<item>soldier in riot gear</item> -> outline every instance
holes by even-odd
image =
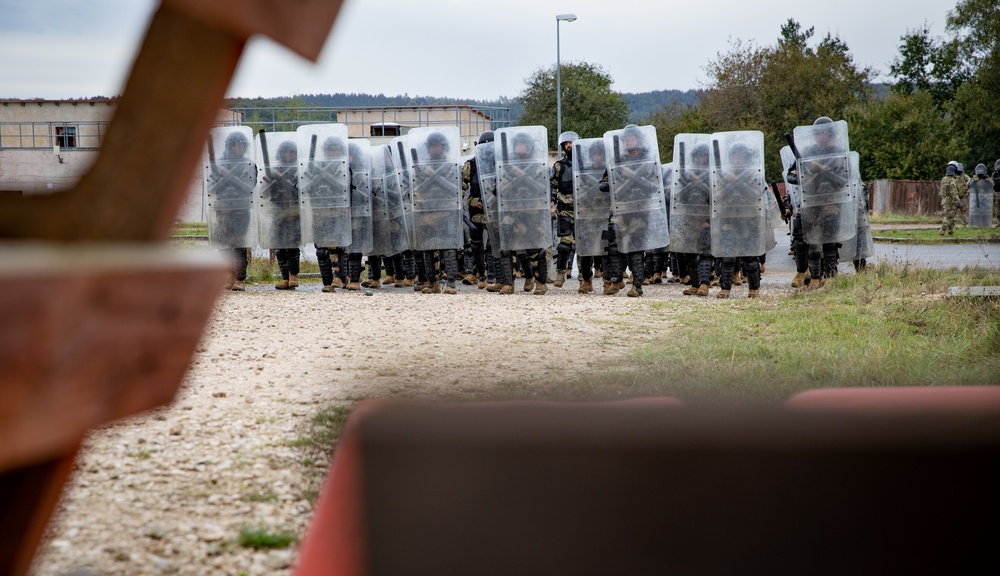
[[[300,247],[302,243],[302,232],[298,183],[298,149],[295,139],[295,133],[273,133],[270,139],[262,130],[259,134],[259,141],[265,161],[265,172],[261,188],[262,213],[261,232],[261,247],[275,249],[275,255],[282,278],[274,285],[277,290],[292,290],[299,286]],[[267,159],[267,141],[273,138],[281,140],[275,155],[276,164],[272,167]]]
[[[347,266],[347,290],[356,291],[361,289],[360,278],[363,254],[371,251],[373,247],[373,232],[372,228],[369,141],[362,139],[348,141],[348,159],[351,182],[351,244],[345,247]]]
[[[993,194],[994,182],[987,174],[986,165],[981,163],[975,167],[974,176],[971,180],[968,187],[969,201],[969,226],[992,228],[992,216],[994,208],[994,201]]]
[[[302,174],[303,217],[305,225],[305,240],[314,242],[324,292],[332,292],[337,288],[346,286],[339,274],[346,273],[347,264],[343,246],[350,244],[350,167],[347,161],[346,125],[313,125],[300,127],[299,131],[311,139],[309,160]],[[322,136],[318,159],[315,152],[316,141]]]
[[[457,294],[456,280],[458,275],[457,250],[463,246],[464,238],[461,199],[461,175],[457,160],[452,153],[452,144],[444,129],[432,128],[423,130],[417,129],[410,132],[414,176],[413,199],[415,219],[415,249],[422,250],[423,265],[428,285],[420,291],[427,294],[440,293],[441,289],[437,276],[437,261],[443,269],[445,277],[445,294]],[[425,132],[429,132],[425,138],[416,143],[412,140]],[[449,130],[457,144],[457,127]]]
[[[486,289],[487,273],[484,250],[484,237],[487,221],[479,178],[478,163],[477,157],[475,156],[465,162],[462,169],[462,189],[468,191],[467,205],[469,218],[472,224],[470,228],[471,259],[474,278],[466,278],[466,282],[470,284],[475,283],[479,289]],[[477,145],[493,142],[494,135],[492,130],[486,130],[479,137]]]
[[[960,202],[963,195],[963,191],[966,189],[958,174],[957,166],[958,162],[952,161],[946,165],[946,172],[941,182],[939,191],[944,211],[943,221],[938,235],[954,235],[954,229],[960,206]]]
[[[671,192],[671,247],[678,252],[677,258],[688,279],[688,287],[683,291],[684,295],[708,296],[714,268],[714,259],[711,253],[711,225],[710,214],[711,198],[709,134],[679,134],[675,136],[674,162],[677,167],[676,180]]]
[[[497,159],[497,188],[501,259],[516,253],[525,279],[523,290],[527,292],[533,289],[536,296],[547,293],[547,262],[543,250],[552,244],[551,214],[548,172],[545,162],[545,128],[540,126],[527,127],[505,128],[499,131],[500,153]]]
[[[218,247],[220,253],[230,258],[233,267],[223,288],[235,291],[244,291],[248,264],[248,251],[256,242],[251,225],[253,210],[253,192],[257,177],[255,165],[249,155],[249,137],[252,133],[249,128],[226,129],[215,129],[207,144],[209,166],[205,172],[206,178],[205,185],[209,209],[209,238],[212,245]],[[223,146],[221,159],[216,162],[215,138],[228,130]]]
[[[553,286],[560,289],[566,281],[567,271],[572,269],[571,257],[575,249],[574,228],[573,164],[572,159],[572,154],[574,142],[579,139],[579,135],[571,130],[559,135],[559,149],[563,154],[553,165],[550,182],[552,189],[552,201],[555,207],[558,239],[556,268],[557,276]]]

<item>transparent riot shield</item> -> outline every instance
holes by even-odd
[[[793,152],[789,146],[783,146],[779,152],[782,164],[782,177],[785,183],[785,193],[790,196],[791,200],[792,214],[794,215],[798,213],[801,202],[801,193],[797,184],[789,183],[786,177],[789,169],[795,166],[796,159]]]
[[[970,181],[969,190],[969,227],[977,227],[992,228],[993,196],[993,184],[992,180],[975,178]]]
[[[372,252],[365,255],[375,255],[386,256],[390,255],[391,245],[389,223],[388,201],[385,188],[386,169],[385,152],[387,145],[369,147],[371,195],[373,242]]]
[[[612,201],[612,221],[615,226],[619,251],[626,253],[651,250],[666,247],[669,242],[666,205],[655,128],[651,126],[629,126],[624,129],[606,132],[604,136],[605,146],[611,153],[609,157],[609,182]]]
[[[399,178],[399,183],[403,214],[405,225],[407,244],[411,249],[414,245],[413,223],[412,180],[411,159],[409,153],[408,141],[406,136],[401,136],[393,139],[391,143],[393,155],[395,159]]]
[[[611,193],[600,191],[600,183],[607,170],[607,154],[603,138],[587,138],[574,141],[573,167],[574,183],[574,231],[577,254],[581,256],[604,256],[607,243],[605,234],[609,226],[612,200]]]
[[[547,163],[547,136],[544,126],[520,126],[498,129],[495,133],[495,141],[499,146],[499,153],[496,158],[497,186],[500,249],[508,251],[546,248],[552,245],[552,218],[550,205],[549,174]]]
[[[710,135],[682,133],[675,136],[673,152],[673,164],[675,168],[670,186],[670,251],[692,254],[709,254],[711,250],[711,228]]]
[[[795,127],[794,132],[794,141],[799,152],[799,156],[796,163],[798,179],[802,197],[800,208],[804,238],[807,243],[817,245],[844,241],[856,235],[856,210],[848,158],[849,146],[847,124],[844,120],[832,123]]]
[[[300,149],[309,151],[299,175],[299,188],[301,192],[301,208],[303,228],[303,243],[314,243],[320,247],[342,247],[351,243],[350,182],[348,166],[348,130],[344,124],[301,125],[297,130]]]
[[[372,254],[374,244],[371,187],[370,154],[370,142],[366,139],[351,139],[348,144],[349,156],[349,166],[352,180],[351,189],[351,244],[345,247],[346,253]]]
[[[259,226],[259,244],[264,249],[297,248],[302,246],[302,230],[300,212],[300,199],[298,186],[299,156],[296,132],[282,132],[266,133],[262,131],[256,137],[258,156],[263,161],[264,169],[259,172],[260,178],[258,184]]]
[[[254,138],[250,127],[226,127],[211,130],[207,142],[203,173],[203,181],[206,201],[209,241],[212,246],[218,248],[239,248],[257,246],[257,237],[254,204],[254,189],[257,181],[256,166],[250,141]]]
[[[460,137],[457,126],[417,127],[408,133],[409,151],[412,169],[413,239],[412,248],[416,250],[442,250],[462,248],[464,241],[464,223],[462,218],[461,191],[461,175],[459,163]]]
[[[711,180],[712,189],[711,216],[712,256],[719,257],[759,256],[766,252],[766,195],[771,194],[766,191],[764,182],[763,135],[760,131],[717,132],[711,136],[712,165]]]
[[[496,258],[500,257],[499,215],[498,210],[496,165],[495,152],[495,142],[484,142],[476,146],[476,168],[486,220],[486,230],[491,251]]]
[[[871,228],[868,217],[868,211],[867,192],[860,178],[860,163],[858,153],[853,151],[848,154],[852,178],[851,185],[854,189],[853,193],[856,200],[857,226],[857,233],[854,237],[842,242],[839,251],[839,261],[846,262],[869,258],[874,254],[874,245]]]
[[[397,158],[393,153],[392,145],[385,145],[384,150],[385,160],[385,175],[384,184],[387,206],[389,225],[389,245],[390,251],[385,255],[392,256],[401,253],[409,248],[405,216],[400,183],[401,179],[400,171],[397,165]]]

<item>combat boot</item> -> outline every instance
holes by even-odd
[[[405,287],[410,287],[414,286],[414,281],[413,279],[405,278],[402,282],[402,286]]]
[[[360,283],[356,282],[349,282],[346,287],[347,290],[352,291],[359,291],[361,288]]]
[[[734,286],[740,286],[744,283],[742,271],[738,270],[734,272],[732,281]]]
[[[235,280],[231,288],[232,291],[245,291],[245,284],[244,282],[239,280]]]
[[[535,286],[534,293],[536,295],[544,295],[548,290],[547,285],[541,282],[537,282]]]
[[[454,283],[452,282],[448,282],[447,286],[445,287],[444,292],[446,294],[453,295],[458,293],[457,289]]]
[[[504,295],[514,294],[514,286],[511,284],[504,284],[499,288],[498,293]]]
[[[562,288],[565,282],[566,278],[566,270],[557,270],[557,277],[552,285],[556,288]]]
[[[344,288],[345,286],[344,282],[338,277],[334,277],[332,284],[333,289],[334,288]]]
[[[333,285],[324,285],[321,290],[322,292],[327,293],[331,293],[335,291],[335,289]]]
[[[696,295],[699,289],[698,287],[692,285],[685,289],[682,293],[684,295]]]
[[[582,294],[589,293],[593,292],[593,286],[591,280],[584,280],[583,282],[582,280],[578,289],[578,292]]]
[[[709,285],[705,284],[701,284],[698,288],[695,293],[698,296],[703,297],[707,297],[709,293]]]
[[[285,279],[282,279],[275,283],[274,288],[278,290],[288,290],[289,288],[289,281]]]
[[[427,283],[426,282],[422,282],[416,281],[413,286],[413,290],[416,292],[422,292],[423,289],[427,287]]]
[[[608,281],[604,281],[604,295],[616,295],[619,290],[616,283],[612,283]]]
[[[226,281],[223,286],[223,290],[232,290],[233,286],[236,281],[235,274],[229,273]]]
[[[360,286],[366,288],[372,287],[373,281],[369,279],[365,279],[367,280],[363,280],[360,282]]]
[[[595,269],[594,274],[594,278],[602,278],[603,276],[603,271],[600,269]]]
[[[378,280],[372,280],[369,285],[368,288],[375,289],[380,289],[382,283]]]
[[[764,263],[760,263],[759,270],[761,274],[764,274],[766,270],[765,268],[765,264]]]
[[[466,285],[472,285],[478,283],[475,275],[470,273],[463,276],[462,283]]]
[[[641,287],[633,285],[626,295],[629,297],[642,297],[643,293]]]
[[[797,288],[803,286],[806,280],[810,278],[810,271],[806,270],[805,272],[800,273],[796,273],[796,274],[791,283],[791,287]]]
[[[653,284],[662,284],[662,273],[660,272],[655,272],[652,277],[651,282]]]
[[[487,287],[487,283],[485,279],[479,279],[477,282],[477,288],[481,290],[481,289],[485,289]]]
[[[487,284],[485,288],[487,292],[499,292],[501,289],[503,285],[498,283],[494,283],[490,284]]]
[[[438,281],[434,281],[429,283],[427,287],[425,287],[420,293],[427,294],[437,294],[441,292],[441,286]]]
[[[748,293],[748,298],[758,298],[759,296],[759,289],[750,289]]]
[[[616,292],[621,290],[625,288],[625,280],[623,279],[614,284],[614,287],[616,291]]]
[[[384,285],[388,285],[395,284],[396,280],[394,275],[387,275],[382,281],[383,286]]]
[[[720,299],[728,299],[730,296],[730,290],[726,289],[722,289],[717,293],[716,297]]]
[[[299,285],[298,274],[290,274],[288,282],[288,289],[296,289]]]
[[[528,292],[532,291],[535,286],[535,279],[532,277],[527,277],[524,282],[523,291]]]

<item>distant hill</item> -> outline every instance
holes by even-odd
[[[523,113],[523,107],[517,99],[502,96],[494,100],[480,100],[444,97],[418,96],[412,97],[408,95],[386,96],[382,94],[375,95],[360,93],[337,93],[333,94],[305,94],[292,97],[270,98],[231,98],[226,100],[227,107],[236,108],[283,108],[293,106],[322,107],[414,106],[464,104],[476,107],[498,107],[510,109],[510,117],[516,122]],[[662,106],[667,106],[675,102],[688,105],[697,105],[698,91],[660,90],[651,92],[633,93],[622,93],[631,110],[629,119],[634,122],[640,122]]]

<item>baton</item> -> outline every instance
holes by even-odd
[[[503,161],[506,162],[508,161],[508,155],[507,140],[506,136],[507,136],[506,132],[501,132],[501,149]]]
[[[397,141],[397,145],[399,152],[401,169],[406,170],[405,160],[406,161],[405,149],[402,141]]]
[[[262,127],[258,133],[260,139],[263,156],[263,160],[265,168],[265,174],[269,179],[272,178],[270,167],[270,162],[265,131]]]
[[[210,163],[214,169],[216,162],[215,153],[214,148],[213,137],[211,133],[207,137],[207,150]]]
[[[620,155],[620,145],[618,136],[614,134],[613,139],[613,150],[616,162],[621,162]]]
[[[790,148],[794,156],[797,160],[802,158],[794,142],[793,137],[791,133],[785,132],[784,137]]]
[[[316,147],[317,143],[317,135],[314,133],[311,137],[310,147],[309,154],[309,162],[313,162],[315,158]]]
[[[717,167],[721,168],[721,158],[719,144],[719,140],[713,140],[713,150],[715,162]]]
[[[685,143],[680,141],[679,146],[679,170],[681,178],[683,178],[686,167],[685,148]]]

